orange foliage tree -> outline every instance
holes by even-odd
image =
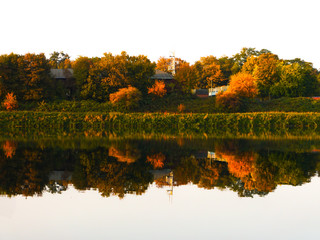
[[[148,88],[148,93],[151,94],[155,95],[156,96],[161,97],[165,96],[167,92],[166,89],[165,83],[162,81],[160,81],[156,80],[154,84],[151,88]]]
[[[6,110],[10,111],[18,108],[18,103],[16,97],[13,93],[8,93],[6,96],[6,97],[2,104]]]
[[[127,87],[129,88],[120,88],[118,92],[111,94],[110,95],[110,101],[113,105],[122,107],[126,109],[130,109],[138,106],[142,96],[141,92],[136,88],[131,86]]]
[[[237,74],[231,76],[231,81],[230,79],[229,87],[227,91],[238,95],[242,97],[255,98],[258,94],[258,89],[257,84],[255,79],[251,74],[238,72]]]

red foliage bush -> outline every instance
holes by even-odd
[[[165,96],[167,92],[165,84],[163,81],[160,81],[156,80],[154,84],[151,88],[148,88],[148,93],[151,94],[155,95],[156,96],[161,97]]]
[[[18,103],[16,97],[13,93],[8,93],[6,96],[6,97],[2,103],[2,104],[6,110],[10,111],[18,108]]]

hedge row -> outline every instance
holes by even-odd
[[[14,131],[16,128],[24,131],[64,131],[75,132],[91,130],[104,130],[118,132],[129,131],[144,132],[183,133],[195,133],[218,134],[228,133],[239,134],[247,134],[272,133],[283,134],[288,132],[297,134],[316,133],[320,132],[320,113],[252,113],[208,114],[179,114],[157,113],[103,113],[93,112],[89,113],[63,112],[24,112],[19,111],[15,112],[0,112],[0,127],[2,131]]]

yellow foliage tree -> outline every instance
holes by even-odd
[[[264,53],[257,57],[256,56],[252,56],[248,58],[246,62],[243,66],[242,68],[242,72],[249,73],[253,75],[253,76],[257,81],[258,86],[259,90],[259,95],[263,96],[261,97],[266,97],[270,95],[270,89],[272,85],[279,81],[279,74],[278,67],[280,60],[279,62],[278,56],[271,53]]]

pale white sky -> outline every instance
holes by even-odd
[[[123,50],[132,55],[142,54],[148,56],[152,61],[156,61],[160,56],[169,56],[171,51],[175,51],[177,56],[192,63],[201,57],[211,55],[219,57],[223,55],[231,56],[240,51],[242,47],[254,47],[259,50],[265,48],[270,50],[281,58],[289,59],[297,57],[313,63],[315,68],[320,68],[319,45],[320,39],[319,28],[320,16],[319,12],[320,0],[314,0],[259,0],[192,0],[111,0],[57,0],[53,1],[37,0],[0,0],[0,54],[12,52],[22,54],[29,52],[39,53],[44,52],[47,56],[54,51],[63,51],[69,54],[74,60],[78,55],[90,56],[100,56],[107,51],[117,55]]]

